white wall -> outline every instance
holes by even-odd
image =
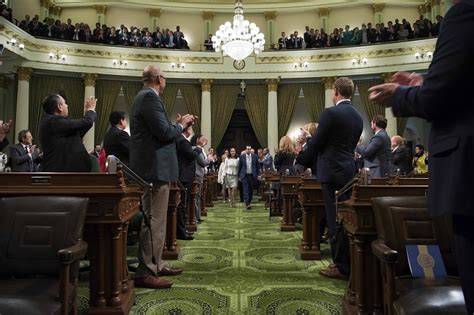
[[[96,10],[92,8],[86,8],[80,7],[82,8],[63,8],[62,12],[60,17],[61,21],[65,21],[69,18],[71,19],[73,24],[82,22],[86,23],[93,29],[95,28],[95,24],[97,21],[96,14]]]
[[[40,11],[40,1],[38,0],[12,0],[14,1],[10,1],[11,9],[12,7],[14,17],[19,20],[22,21],[27,13],[32,19],[35,14],[39,15]]]

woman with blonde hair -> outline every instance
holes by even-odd
[[[287,136],[283,136],[280,140],[279,145],[279,149],[275,156],[274,163],[275,167],[279,173],[283,174],[287,174],[294,175],[295,173],[294,165],[295,159],[295,152],[293,144],[291,139]]]
[[[224,170],[225,178],[224,180],[225,186],[228,190],[229,197],[230,201],[230,207],[236,207],[235,196],[238,185],[238,177],[239,159],[235,148],[231,148],[228,156],[224,163]]]

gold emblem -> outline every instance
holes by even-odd
[[[417,258],[417,261],[419,265],[423,268],[428,268],[432,269],[434,266],[435,262],[432,256],[428,254],[422,253],[420,253]]]
[[[246,65],[244,60],[234,60],[233,65],[236,70],[242,70],[245,68],[245,64]]]

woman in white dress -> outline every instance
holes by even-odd
[[[235,148],[231,148],[229,157],[225,161],[224,170],[225,168],[225,187],[228,189],[230,201],[230,207],[236,207],[235,196],[238,185],[238,174],[239,160]]]
[[[222,186],[222,190],[223,202],[225,203],[227,199],[226,198],[225,176],[225,160],[227,159],[227,155],[223,154],[221,157],[221,163],[219,167],[218,174],[218,180],[217,178],[218,183]]]

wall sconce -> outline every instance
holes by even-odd
[[[64,54],[62,54],[50,52],[49,55],[49,59],[52,60],[57,60],[66,61],[66,55]]]
[[[299,63],[294,63],[294,69],[301,69],[308,68],[309,64],[308,62],[301,62]]]
[[[355,59],[352,59],[352,65],[367,65],[368,61],[368,58],[359,58]]]
[[[22,44],[18,43],[16,39],[14,38],[10,39],[12,40],[8,40],[5,42],[13,47],[17,47],[21,50],[23,50],[25,48],[24,44]]]
[[[423,59],[431,59],[433,55],[433,53],[431,52],[426,52],[428,53],[421,52],[423,53],[415,53],[415,56],[416,60]]]
[[[171,68],[174,69],[184,69],[186,65],[185,63],[173,63],[175,62],[171,63]]]
[[[114,66],[118,66],[116,65],[122,66],[126,66],[128,65],[128,61],[126,60],[120,60],[114,59],[112,62]]]

